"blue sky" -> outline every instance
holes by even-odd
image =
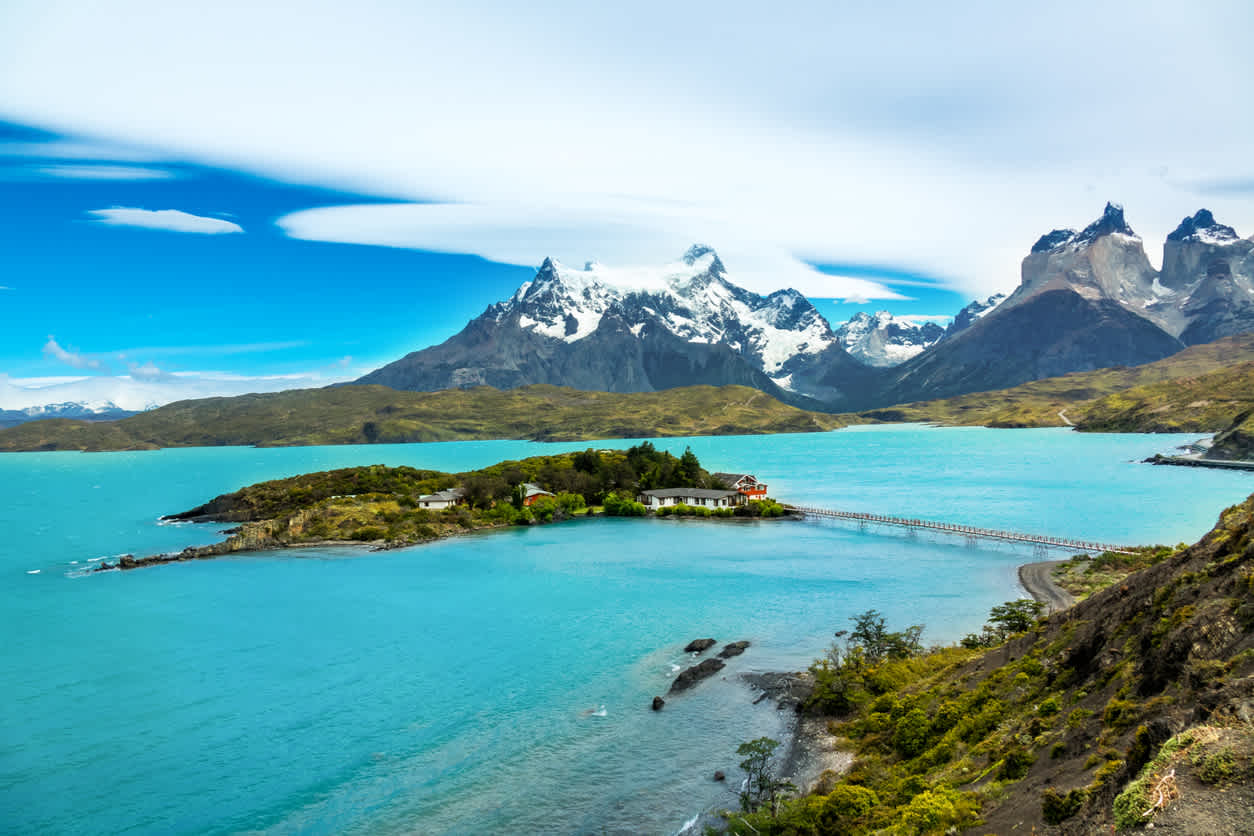
[[[779,9],[735,1],[594,6],[558,0],[528,4],[310,0],[304,3],[223,1],[208,6],[137,0],[91,5],[53,0],[9,0],[0,6],[0,385],[0,408],[85,397],[157,402],[180,396],[317,384],[350,377],[448,336],[489,303],[510,293],[545,256],[628,266],[664,263],[696,240],[714,245],[738,282],[760,293],[791,285],[811,297],[835,324],[862,307],[919,315],[951,314],[967,300],[1015,287],[1021,258],[1039,234],[1092,221],[1107,200],[1121,201],[1155,262],[1163,236],[1203,205],[1246,236],[1254,229],[1254,109],[1240,106],[1254,69],[1254,6],[1233,0],[1179,3],[1063,0],[1046,8],[979,0],[955,6],[898,0],[875,4],[798,3]]]
[[[318,385],[353,378],[411,351],[440,342],[534,274],[531,267],[488,261],[481,257],[408,248],[305,240],[292,237],[275,222],[291,213],[326,206],[393,203],[365,195],[291,184],[206,166],[175,162],[9,123],[0,125],[0,272],[7,326],[0,334],[0,368],[8,377],[4,408],[68,399],[84,389],[82,377],[94,378],[88,393],[115,391],[132,407],[177,397]],[[814,300],[836,324],[857,311],[885,308],[906,314],[949,315],[964,303],[961,295],[928,278],[870,266],[823,265],[818,269],[870,281],[892,299]],[[142,386],[115,385],[117,377],[138,381]]]

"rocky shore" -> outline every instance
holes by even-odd
[[[1018,576],[1021,584],[1033,599],[1046,605],[1048,613],[1053,613],[1066,609],[1075,604],[1076,600],[1072,595],[1054,582],[1052,575],[1054,567],[1067,563],[1065,559],[1024,564],[1018,568]]]

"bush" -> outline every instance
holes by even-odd
[[[644,516],[647,510],[644,505],[616,492],[611,492],[604,498],[603,503],[606,514],[613,516]]]
[[[1003,760],[998,776],[1002,780],[1018,780],[1025,776],[1035,759],[1030,752],[1016,748],[1009,751]]]
[[[1112,698],[1108,703],[1103,713],[1103,718],[1106,724],[1116,729],[1126,728],[1136,721],[1139,713],[1139,707],[1137,703],[1130,701]]]
[[[1043,717],[1047,717],[1055,715],[1060,711],[1060,707],[1057,701],[1054,697],[1048,697],[1040,703],[1037,709],[1037,713]]]
[[[920,709],[914,708],[907,713],[897,722],[892,741],[894,747],[904,758],[912,758],[923,752],[927,748],[929,731],[931,724],[926,714]]]
[[[820,814],[823,825],[832,831],[839,832],[847,831],[852,823],[860,819],[881,803],[874,790],[856,785],[843,784],[836,787],[826,797]]]
[[[1075,815],[1087,800],[1087,791],[1083,789],[1074,789],[1064,795],[1051,787],[1042,794],[1042,815],[1046,823],[1056,825]]]

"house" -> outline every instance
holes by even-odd
[[[670,488],[644,491],[639,494],[638,501],[651,510],[681,504],[697,507],[726,508],[744,504],[746,500],[745,496],[736,490],[689,488]]]
[[[716,479],[736,490],[750,499],[764,499],[767,495],[767,485],[758,481],[754,475],[719,472],[711,475]]]
[[[530,506],[543,497],[555,497],[553,493],[544,490],[532,483],[523,483],[522,487],[524,491],[523,502],[523,506]]]
[[[465,502],[463,488],[457,487],[440,491],[433,494],[419,496],[417,500],[418,507],[436,510],[446,509]]]

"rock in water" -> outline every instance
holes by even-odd
[[[725,645],[718,655],[720,658],[727,659],[737,656],[743,653],[750,645],[750,641],[737,641]]]
[[[690,642],[684,647],[684,652],[690,652],[701,653],[716,644],[715,638],[705,638],[703,639],[697,639]]]
[[[725,773],[721,770],[716,770],[713,777],[716,782],[721,782],[725,780]]]
[[[725,667],[725,662],[715,658],[709,658],[681,672],[677,677],[671,687],[669,693],[681,692],[690,688],[700,681],[713,675]]]
[[[665,704],[665,700],[659,696],[655,696],[652,701],[651,707],[653,711],[660,711]]]

